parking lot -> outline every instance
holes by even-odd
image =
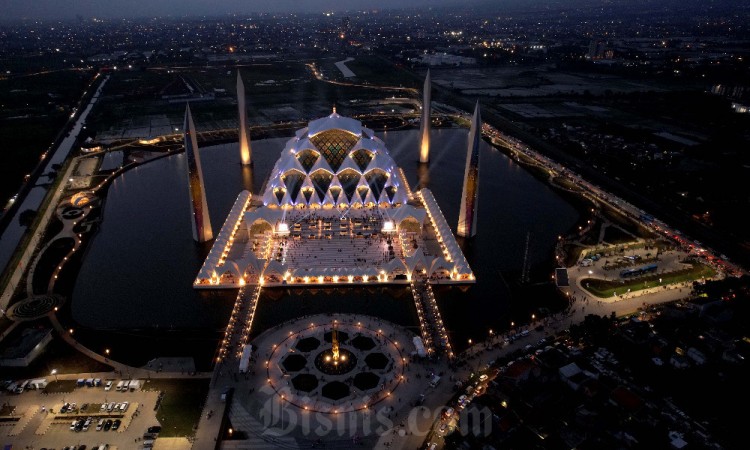
[[[143,449],[144,435],[147,443],[152,440],[147,433],[149,427],[158,426],[155,409],[159,391],[131,390],[116,391],[118,380],[114,380],[110,390],[105,390],[106,380],[100,385],[76,387],[70,392],[47,393],[43,390],[28,390],[20,394],[4,392],[0,395],[4,414],[0,416],[0,445],[11,445],[15,448],[54,449],[96,449],[103,444],[107,444],[109,449]]]

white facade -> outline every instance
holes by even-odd
[[[357,120],[340,116],[334,112],[330,116],[310,122],[309,126],[298,131],[296,136],[288,141],[275,165],[263,196],[264,205],[270,207],[292,208],[296,207],[327,208],[347,208],[353,206],[371,206],[390,207],[405,204],[407,200],[407,192],[401,185],[396,166],[382,140],[374,136],[373,131],[364,127]]]

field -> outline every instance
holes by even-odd
[[[203,379],[170,380],[165,379],[148,380],[145,389],[161,391],[163,395],[157,413],[157,417],[162,426],[161,437],[180,437],[194,435],[194,427],[198,424],[203,405],[207,397],[209,386],[209,380]]]
[[[86,85],[91,80],[91,72],[63,71],[0,80],[0,140],[3,144],[4,163],[0,180],[0,202],[4,205],[5,201],[17,191],[23,181],[24,175],[30,173],[38,163],[41,154],[46,151],[68,119],[70,108],[78,102]]]
[[[191,111],[199,131],[227,129],[237,127],[236,70],[223,67],[198,67],[175,70],[139,70],[113,72],[101,99],[89,117],[88,124],[90,129],[96,132],[97,138],[106,142],[167,134],[183,127],[185,101],[174,98],[172,103],[163,96],[189,94],[188,85],[195,93],[214,97],[209,100],[191,100]],[[245,87],[247,107],[247,118],[249,126],[279,122],[307,120],[329,114],[334,104],[343,115],[362,112],[362,106],[350,107],[351,101],[381,100],[394,93],[390,91],[338,84],[316,79],[304,61],[273,62],[245,65],[240,68]],[[396,83],[396,79],[409,80],[410,75],[391,65],[384,69],[385,62],[373,56],[353,61],[363,73],[371,73],[367,81],[376,84]],[[326,66],[330,61],[326,60],[319,65]],[[331,78],[335,80],[336,73],[331,72]],[[387,80],[382,73],[389,73]]]
[[[621,294],[659,286],[665,286],[678,283],[693,281],[714,276],[716,272],[708,266],[697,263],[693,263],[691,268],[685,269],[663,274],[656,274],[630,279],[624,279],[617,281],[610,281],[598,279],[588,278],[581,280],[581,284],[587,290],[596,296],[602,298],[612,297],[617,293]]]
[[[349,81],[386,86],[399,86],[411,88],[421,88],[422,84],[424,80],[416,78],[409,72],[381,57],[364,55],[355,57],[355,59],[346,63],[346,65],[356,76]],[[326,76],[335,79],[343,79],[343,76],[334,63],[346,59],[342,57],[330,62],[325,65],[326,71]]]

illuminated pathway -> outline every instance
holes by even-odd
[[[445,355],[451,360],[455,357],[433,292],[431,287],[427,282],[420,280],[411,282],[411,288],[420,322],[420,328],[425,347],[430,355],[435,353]]]
[[[261,285],[244,287],[240,289],[231,314],[217,358],[218,363],[229,362],[228,366],[234,366],[239,360],[248,341],[261,291]]]

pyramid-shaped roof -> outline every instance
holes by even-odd
[[[266,205],[278,206],[300,204],[326,206],[345,204],[358,200],[367,202],[367,197],[363,198],[358,193],[349,197],[342,195],[337,198],[330,191],[338,189],[343,191],[343,187],[337,175],[350,169],[361,175],[363,164],[366,172],[379,168],[390,175],[385,186],[392,186],[396,167],[383,141],[374,136],[372,130],[362,127],[361,123],[354,119],[341,116],[334,112],[329,116],[310,122],[309,126],[298,131],[293,139],[288,140],[271,173],[263,198]],[[399,189],[393,201],[381,194],[369,191],[370,186],[363,177],[357,180],[357,187],[364,186],[368,188],[368,194],[374,203],[380,200],[388,200],[389,204],[406,203],[406,195]],[[303,189],[317,186],[310,178],[310,174],[323,171],[334,175],[326,190],[324,179],[318,180],[317,191],[309,200],[304,199]],[[294,198],[290,198],[292,185],[288,186],[290,179],[284,177],[291,175],[293,171],[305,174],[305,180],[301,182]],[[280,203],[275,196],[267,192],[279,187],[289,187]],[[320,155],[313,163],[313,156],[299,154],[309,149]],[[371,157],[369,161],[359,152],[366,150]],[[356,161],[351,155],[357,156]],[[281,179],[287,179],[286,184]]]

